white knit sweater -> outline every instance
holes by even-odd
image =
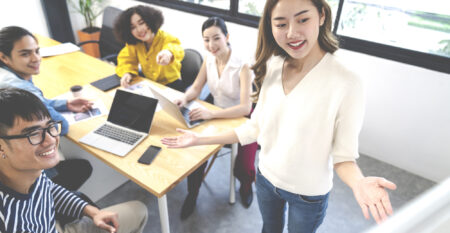
[[[333,163],[348,161],[354,161],[358,156],[358,136],[362,125],[364,110],[364,98],[362,82],[356,75],[343,66],[335,55],[327,53],[322,59],[294,88],[288,95],[284,94],[281,78],[284,59],[280,57],[274,57],[268,61],[267,73],[261,89],[258,102],[250,120],[245,124],[235,130],[240,142],[246,144],[256,141],[262,146],[259,155],[259,168],[262,174],[275,186],[293,193],[305,195],[324,195],[332,189]]]

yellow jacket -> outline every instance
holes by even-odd
[[[143,42],[139,42],[135,45],[127,44],[120,52],[117,59],[118,63],[116,70],[117,75],[121,77],[126,73],[130,73],[138,76],[138,65],[140,64],[142,68],[142,71],[145,77],[162,84],[165,85],[174,81],[180,78],[181,61],[184,57],[184,50],[181,46],[179,39],[159,29],[148,52]],[[165,49],[169,50],[172,53],[174,57],[172,61],[169,65],[162,66],[156,63],[156,57],[159,52]]]

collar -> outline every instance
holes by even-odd
[[[2,68],[17,76],[19,78],[23,80],[28,81],[14,71],[7,66],[5,65],[4,65],[0,67]],[[32,79],[31,77],[30,82]]]
[[[230,67],[237,68],[241,67],[241,59],[239,57],[235,56],[234,55],[233,51],[230,46],[230,56],[226,65],[226,67]],[[214,56],[214,62],[216,58]]]

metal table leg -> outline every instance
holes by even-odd
[[[170,233],[169,222],[168,209],[167,204],[167,200],[166,195],[161,196],[163,197],[158,198],[158,203],[160,218],[161,227],[162,233]]]
[[[230,204],[234,204],[235,202],[235,178],[233,173],[234,171],[234,166],[237,154],[238,146],[238,145],[239,144],[235,143],[231,145],[231,149],[230,162],[231,162],[230,167],[230,193],[229,202]]]

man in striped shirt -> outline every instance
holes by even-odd
[[[61,122],[56,122],[52,120],[46,107],[36,96],[24,90],[12,88],[0,89],[0,232],[10,233],[27,232],[41,233],[72,232],[142,232],[147,220],[147,209],[142,203],[134,201],[121,204],[101,210],[87,203],[66,189],[52,182],[42,171],[55,166],[59,161],[59,156],[57,148],[61,131]],[[55,220],[56,213],[81,219],[66,225],[63,229]]]

